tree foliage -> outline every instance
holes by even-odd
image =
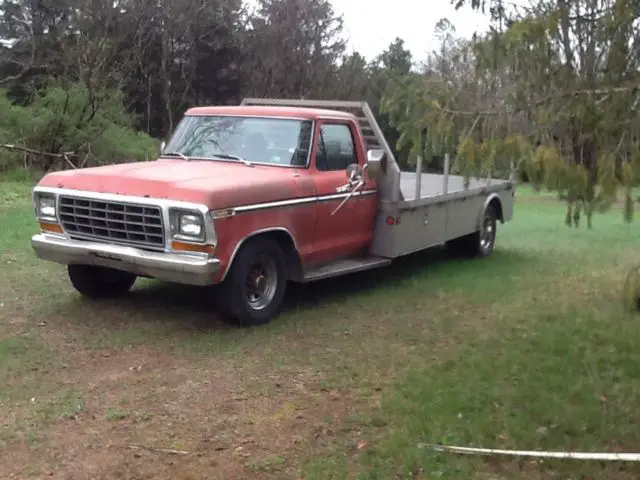
[[[625,202],[625,219],[632,219],[632,187],[637,183],[640,166],[639,75],[640,47],[637,18],[640,8],[639,0],[537,0],[522,8],[509,8],[495,0],[489,4],[493,19],[491,30],[462,46],[454,55],[472,62],[474,69],[458,76],[440,75],[400,79],[384,103],[395,125],[401,126],[405,133],[401,141],[411,145],[413,154],[422,152],[426,155],[455,153],[454,169],[466,176],[484,176],[513,169],[537,186],[555,191],[568,203],[567,224],[577,226],[583,213],[590,227],[594,212],[608,209],[622,191]],[[476,1],[473,8],[487,7]]]

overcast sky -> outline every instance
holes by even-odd
[[[336,12],[343,15],[345,35],[350,39],[350,47],[363,55],[370,60],[384,50],[397,37],[404,39],[406,47],[411,50],[415,61],[425,60],[428,52],[434,48],[434,28],[439,19],[446,17],[455,27],[458,36],[469,37],[477,30],[484,31],[489,26],[488,18],[465,7],[455,11],[449,0],[331,0]]]

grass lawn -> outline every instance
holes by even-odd
[[[139,281],[130,296],[119,301],[92,304],[82,300],[69,286],[63,267],[35,260],[28,241],[34,230],[28,183],[0,183],[0,410],[0,478],[69,478],[240,479],[541,478],[631,479],[640,477],[640,467],[633,464],[467,457],[429,451],[424,443],[520,449],[635,451],[640,450],[640,317],[623,311],[620,295],[628,268],[640,261],[639,224],[624,224],[620,210],[595,217],[593,230],[570,229],[564,226],[564,208],[549,195],[535,196],[527,189],[519,189],[514,221],[499,228],[497,250],[487,260],[451,261],[438,250],[401,259],[389,268],[304,286],[292,286],[285,315],[268,326],[242,331],[220,323],[208,302],[207,290]]]

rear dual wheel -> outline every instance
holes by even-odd
[[[484,257],[488,256],[493,252],[495,245],[497,229],[497,215],[495,210],[490,204],[484,211],[480,229],[473,233],[468,235],[451,240],[446,245],[451,254],[469,257]]]
[[[490,255],[493,252],[495,244],[497,229],[497,216],[493,206],[488,206],[484,213],[480,230],[474,233],[474,243],[476,246],[476,250],[475,254],[482,257]]]

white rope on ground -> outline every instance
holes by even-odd
[[[480,448],[426,444],[420,444],[420,448],[428,448],[442,452],[447,452],[471,455],[502,455],[522,457],[545,458],[572,459],[583,460],[637,462],[640,461],[640,453],[608,453],[586,452],[543,451],[528,451],[497,449]]]

